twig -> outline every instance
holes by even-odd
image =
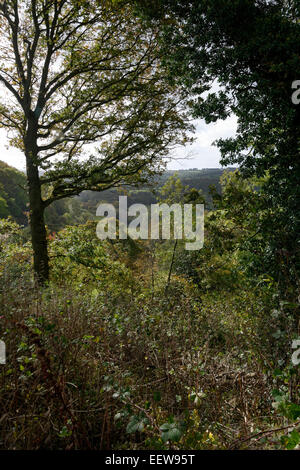
[[[300,420],[292,424],[278,428],[272,429],[267,430],[259,432],[247,438],[240,441],[241,440],[236,440],[229,448],[229,449],[233,449],[235,448],[237,443],[241,444],[248,441],[252,440],[254,438],[261,437],[265,435],[275,433],[286,429],[298,427],[296,426],[300,425]],[[260,440],[258,439],[257,439],[255,440]]]

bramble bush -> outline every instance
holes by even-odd
[[[132,241],[99,241],[94,236],[95,224],[67,228],[49,239],[53,278],[48,287],[37,291],[30,275],[31,251],[22,241],[21,229],[11,222],[2,222],[1,226],[9,235],[1,245],[1,286],[0,290],[1,336],[7,346],[7,364],[1,367],[1,406],[3,410],[0,442],[3,449],[201,449],[256,448],[290,448],[298,446],[299,370],[294,365],[291,369],[291,342],[295,337],[295,305],[281,301],[274,281],[260,279],[259,283],[246,282],[244,274],[240,274],[237,284],[213,290],[200,288],[187,276],[175,270],[166,293],[167,262],[165,254],[167,247],[158,242],[156,247]],[[185,254],[179,250],[176,263]],[[250,439],[259,432],[258,438]]]

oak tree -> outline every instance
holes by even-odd
[[[98,191],[126,183],[133,184],[147,171],[156,171],[172,145],[176,145],[186,139],[187,124],[182,107],[181,100],[167,80],[161,67],[158,44],[160,32],[156,27],[147,28],[132,14],[130,2],[70,0],[3,0],[0,4],[0,83],[5,92],[1,94],[0,115],[0,125],[8,129],[11,144],[23,150],[26,160],[26,170],[30,209],[30,222],[34,260],[34,269],[40,282],[46,282],[49,277],[49,266],[44,211],[53,201],[76,195],[86,189]]]

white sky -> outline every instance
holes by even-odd
[[[236,130],[236,117],[231,115],[227,120],[207,125],[203,120],[196,121],[196,134],[195,132],[196,141],[191,145],[179,148],[171,153],[175,158],[168,163],[168,169],[211,168],[215,168],[220,167],[220,151],[214,146],[212,146],[212,142],[217,139],[223,137],[223,138],[233,136]],[[6,130],[0,128],[0,160],[4,161],[10,165],[15,167],[21,170],[25,170],[25,160],[23,155],[19,150],[8,145],[6,134]]]
[[[196,168],[200,169],[205,168],[214,168],[221,167],[220,162],[220,153],[217,147],[212,145],[215,140],[222,138],[231,137],[235,135],[237,126],[237,121],[236,116],[233,115],[224,121],[220,121],[208,125],[202,120],[195,121],[196,131],[194,135],[196,139],[193,144],[179,148],[171,154],[176,158],[168,163],[168,169],[183,169]]]

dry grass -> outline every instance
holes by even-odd
[[[228,448],[237,440],[247,439],[253,432],[280,422],[271,405],[271,390],[274,385],[273,375],[267,372],[280,352],[275,350],[272,341],[264,341],[264,328],[268,312],[264,311],[256,294],[248,292],[210,300],[190,297],[181,283],[174,282],[166,299],[160,290],[150,294],[143,292],[135,298],[128,298],[120,302],[105,293],[54,285],[42,292],[36,292],[28,281],[13,283],[6,281],[6,289],[1,290],[2,336],[7,345],[7,365],[1,367],[1,390],[0,405],[2,409],[0,443],[1,449],[65,449],[178,448],[195,449]],[[182,424],[182,436],[179,442],[163,443],[159,427],[169,419]],[[128,423],[134,415],[144,419],[144,429],[140,432],[128,433]],[[254,448],[262,446],[258,440]],[[251,448],[252,443],[243,445]]]

